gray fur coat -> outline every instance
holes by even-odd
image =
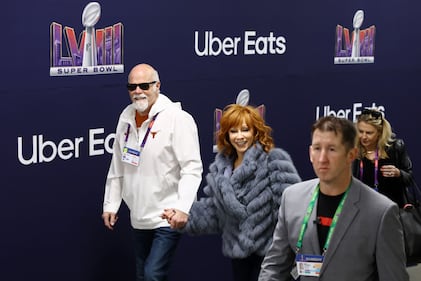
[[[268,153],[264,152],[260,144],[256,144],[246,151],[242,164],[232,172],[233,160],[220,153],[216,155],[215,161],[210,165],[210,171],[206,177],[207,183],[203,191],[207,196],[194,203],[191,209],[188,223],[182,231],[192,234],[205,234],[222,233],[222,251],[225,256],[232,258],[245,258],[254,253],[263,257],[271,243],[274,228],[276,224],[281,195],[286,187],[301,180],[288,153],[281,149],[275,148]]]

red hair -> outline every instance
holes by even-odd
[[[257,110],[253,107],[248,105],[244,106],[236,104],[231,104],[224,109],[220,122],[220,128],[217,137],[217,144],[218,150],[226,155],[234,155],[236,152],[229,140],[229,130],[234,127],[241,126],[245,122],[248,127],[254,132],[254,143],[259,142],[265,152],[269,152],[274,146],[274,142],[271,135],[272,129],[267,125],[266,125],[264,120]]]

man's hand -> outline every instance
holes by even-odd
[[[104,224],[108,229],[113,230],[113,228],[118,218],[117,214],[108,212],[104,212],[102,215],[102,216],[104,223]]]
[[[162,213],[161,218],[166,219],[170,225],[172,229],[178,229],[183,227],[186,225],[188,218],[188,214],[176,209],[165,209],[163,215]]]

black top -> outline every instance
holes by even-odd
[[[379,169],[378,174],[378,191],[386,196],[393,201],[397,203],[400,208],[405,204],[404,189],[412,184],[412,163],[408,155],[403,140],[397,139],[387,148],[386,152],[389,157],[385,159],[379,159],[378,164]],[[353,175],[369,186],[374,188],[374,161],[364,158],[355,160],[353,164]],[[399,169],[401,176],[399,177],[384,177],[380,171],[382,165],[393,165]],[[360,176],[360,162],[363,161],[363,177]]]
[[[318,236],[320,247],[320,251],[323,252],[323,248],[329,231],[330,225],[325,223],[329,220],[332,220],[334,216],[338,206],[342,198],[344,193],[334,196],[330,196],[323,194],[321,191],[319,194],[317,206],[317,219],[316,223],[318,224],[317,227]]]

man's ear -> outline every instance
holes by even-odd
[[[350,150],[348,153],[348,158],[350,163],[351,163],[357,158],[358,154],[358,149],[359,148],[355,147],[351,149]]]
[[[312,151],[312,147],[310,144],[309,149],[309,158],[311,163],[313,163],[312,154],[311,149]]]

